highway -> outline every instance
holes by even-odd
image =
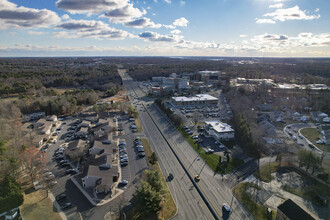
[[[229,175],[227,179],[215,174],[205,163],[191,147],[176,129],[156,106],[151,104],[135,82],[121,69],[119,74],[123,77],[124,84],[130,95],[139,100],[139,103],[143,103],[148,111],[144,111],[139,107],[139,115],[146,134],[150,141],[153,148],[157,153],[164,176],[167,176],[170,172],[174,174],[175,178],[172,182],[168,184],[179,209],[177,219],[194,219],[199,218],[211,219],[213,218],[201,197],[197,192],[192,182],[186,174],[163,137],[156,127],[155,122],[168,141],[191,176],[195,176],[196,174],[200,174],[202,180],[198,183],[198,187],[218,217],[222,217],[222,212],[221,207],[224,202],[232,206],[232,212],[229,219],[254,219],[251,215],[243,209],[232,195],[230,187],[236,182],[229,180],[234,177]]]

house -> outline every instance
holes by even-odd
[[[283,121],[283,113],[280,111],[273,111],[271,115],[271,120],[274,121],[278,122]]]
[[[112,162],[112,155],[110,154],[106,154],[93,160],[91,164],[87,166],[87,168],[83,174],[83,176],[81,180],[82,184],[83,187],[87,190],[91,190],[93,194],[96,193],[96,194],[103,193],[112,193],[112,189],[115,183],[118,181],[119,177],[119,172],[118,165],[113,165]]]
[[[89,132],[89,127],[77,127],[77,129],[75,135],[76,138],[86,138]]]
[[[56,126],[56,125],[57,124],[52,121],[47,121],[46,119],[42,118],[40,119],[34,124],[34,128],[36,131],[36,133],[41,134],[49,134],[53,131]]]
[[[258,123],[260,127],[261,130],[265,132],[263,133],[266,135],[274,136],[276,135],[276,131],[275,127],[272,123],[267,120],[264,120]]]
[[[205,127],[204,125],[206,134],[213,137],[214,139],[219,140],[226,140],[233,139],[235,134],[234,128],[233,130],[231,127],[231,126],[225,123],[218,121],[204,121]]]
[[[85,141],[78,139],[79,140],[75,140],[69,143],[67,148],[66,149],[65,153],[70,157],[75,156],[77,154],[82,154],[80,153],[84,152],[88,145]]]
[[[47,119],[45,120],[50,121],[57,121],[57,116],[56,115],[52,115],[45,118]]]
[[[118,151],[117,150],[118,141],[113,141],[112,139],[111,143],[110,142],[110,140],[105,140],[103,141],[94,141],[93,145],[89,150],[89,154],[92,155],[109,154],[113,154]],[[110,143],[110,144],[108,144],[106,143]]]
[[[328,116],[327,114],[319,111],[315,111],[317,112],[311,112],[310,115],[311,119],[315,122],[322,122],[324,118],[327,118]]]
[[[315,218],[314,218],[303,209],[295,203],[290,199],[289,199],[285,201],[285,202],[278,206],[276,217],[276,220],[296,220],[300,219],[307,220],[315,220]]]

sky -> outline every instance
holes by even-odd
[[[0,0],[0,57],[63,56],[212,56],[255,57],[330,57],[330,0],[143,0],[17,0]]]

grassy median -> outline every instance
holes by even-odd
[[[166,187],[167,192],[166,199],[162,202],[161,206],[163,208],[154,215],[148,216],[148,219],[169,219],[173,217],[176,213],[177,212],[177,208],[172,196],[168,188],[164,178],[161,179]],[[161,173],[161,170],[156,160],[154,164],[150,159],[152,156],[153,152],[151,148],[148,140],[144,138],[141,138],[142,145],[144,146],[145,154],[148,165],[149,168],[153,170],[159,170]],[[127,219],[138,220],[146,219],[146,216],[142,215],[136,208],[132,208],[127,214]]]

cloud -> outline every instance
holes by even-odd
[[[162,25],[166,28],[171,29],[175,29],[177,27],[173,25]]]
[[[277,3],[279,4],[274,4],[269,6],[269,8],[282,8],[284,4],[282,3]]]
[[[59,16],[54,12],[50,10],[44,9],[38,10],[40,9],[27,8],[22,6],[17,8],[17,5],[6,0],[1,0],[0,5],[0,29],[17,28],[25,28],[44,27],[48,27],[51,25],[55,24],[60,21]]]
[[[129,4],[129,0],[58,0],[56,3],[57,8],[65,10],[73,14],[76,13],[95,13],[97,14],[106,11],[115,10],[113,9],[121,8]]]
[[[63,14],[61,18],[65,20],[70,19],[70,16],[68,14],[64,14],[64,16]]]
[[[173,25],[176,26],[187,27],[187,25],[189,22],[186,18],[182,17],[178,19],[176,19],[173,23]]]
[[[181,31],[177,29],[173,30],[170,32],[173,34],[177,34],[181,33]]]
[[[171,0],[164,0],[166,3],[171,4]]]
[[[274,40],[277,41],[283,41],[288,40],[288,37],[284,35],[279,35],[265,34],[266,35],[262,35],[262,36],[264,39],[274,41]]]
[[[148,31],[144,32],[143,32],[138,35],[141,38],[149,41],[153,41],[170,42],[179,42],[183,37],[179,35],[161,35],[157,33]]]
[[[320,18],[320,16],[319,14],[315,15],[307,15],[305,11],[300,10],[299,6],[295,5],[297,6],[295,6],[291,8],[282,9],[278,9],[274,12],[265,14],[262,16],[267,17],[271,17],[272,20],[284,21],[289,20],[311,20]]]
[[[186,2],[181,0],[180,3],[181,6],[183,6],[187,3]]]
[[[40,35],[44,34],[44,32],[30,31],[28,31],[28,34],[31,35]]]
[[[274,20],[270,19],[258,19],[257,17],[256,22],[258,24],[265,24],[266,23],[271,24],[275,24],[276,22]]]
[[[244,38],[248,36],[243,34],[238,37]]]
[[[89,20],[69,20],[58,25],[55,27],[67,30],[72,32],[58,32],[53,34],[53,36],[58,37],[68,38],[79,37],[90,37],[96,38],[119,39],[130,38],[134,36],[126,31],[120,30],[119,30],[109,27],[108,25],[101,21]]]
[[[117,8],[112,10],[110,10],[103,14],[101,17],[104,17],[109,18],[109,21],[115,23],[122,23],[131,21],[135,18],[138,18],[146,14],[146,11],[144,10],[142,11],[137,8],[135,8],[134,9],[133,4],[130,3],[125,6],[121,8]]]
[[[145,27],[152,28],[159,28],[163,26],[160,24],[156,24],[153,22],[148,18],[142,17],[142,18],[132,21],[125,23],[125,27],[126,26],[137,28],[147,28]]]

